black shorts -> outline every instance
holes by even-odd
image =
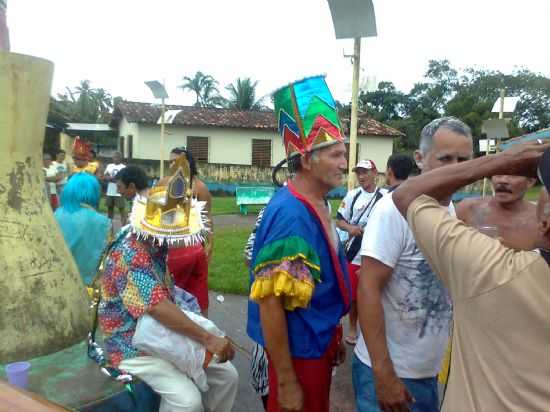
[[[116,207],[117,209],[124,210],[126,209],[126,202],[123,196],[106,196],[106,204],[107,208],[112,208]]]

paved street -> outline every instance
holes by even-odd
[[[210,308],[209,312],[210,318],[234,340],[241,345],[250,350],[253,346],[252,341],[246,336],[246,319],[247,313],[246,300],[245,296],[229,295],[223,295],[225,302],[219,303],[216,299],[217,293],[210,291]],[[348,346],[348,355],[345,363],[336,370],[332,386],[331,401],[331,412],[350,412],[354,411],[353,393],[351,381],[351,346]],[[262,411],[261,401],[254,391],[250,383],[249,362],[247,358],[238,352],[234,360],[234,365],[239,370],[240,382],[234,412]]]

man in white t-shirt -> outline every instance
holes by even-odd
[[[64,187],[67,182],[68,171],[68,167],[65,162],[66,152],[61,149],[56,152],[56,160],[52,162],[52,166],[56,169],[61,178],[56,184],[56,189],[58,197],[61,197],[62,192]]]
[[[114,152],[113,157],[113,162],[108,164],[105,169],[103,179],[107,183],[106,198],[106,203],[108,211],[108,217],[113,220],[114,214],[114,208],[116,207],[119,211],[121,219],[121,225],[125,225],[127,217],[126,210],[126,200],[118,193],[116,181],[116,177],[119,172],[126,167],[122,162],[122,157],[120,152]]]
[[[376,202],[387,192],[387,190],[376,186],[377,169],[375,163],[371,160],[365,159],[358,162],[356,166],[352,171],[356,173],[357,180],[360,186],[347,193],[339,207],[336,219],[336,224],[339,229],[347,233],[347,240],[345,244],[348,261],[348,271],[350,278],[352,289],[352,301],[349,314],[349,333],[344,340],[351,345],[355,345],[357,338],[357,297],[358,273],[361,263],[361,257],[359,251],[364,228]]]
[[[61,175],[58,172],[56,167],[52,163],[51,155],[47,153],[43,153],[43,170],[45,181],[45,191],[51,206],[54,211],[56,210],[59,205],[59,201],[57,193],[56,186],[57,182],[61,179]]]
[[[439,404],[436,378],[448,339],[452,310],[450,298],[417,246],[412,233],[389,194],[380,200],[370,217],[365,232],[361,249],[362,260],[358,292],[358,308],[361,333],[356,346],[352,365],[357,411],[362,412],[393,411],[407,411],[438,412]],[[472,155],[472,138],[470,128],[458,119],[447,117],[433,120],[421,131],[420,150],[415,151],[415,160],[422,173],[440,167],[468,160]],[[450,198],[443,202],[454,213]]]

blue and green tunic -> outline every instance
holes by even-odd
[[[314,208],[308,201],[295,191],[291,183],[287,187],[280,189],[274,196],[266,208],[262,221],[256,233],[250,268],[250,293],[247,331],[250,337],[260,345],[265,346],[260,320],[258,301],[270,295],[281,296],[286,313],[290,351],[293,357],[310,359],[322,357],[328,346],[342,317],[348,312],[351,295],[351,289],[347,272],[347,263],[343,249],[339,243],[337,250],[331,245],[330,238]]]

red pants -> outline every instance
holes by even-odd
[[[202,245],[192,246],[192,247],[173,249],[169,249],[167,262],[168,267],[174,278],[175,285],[185,290],[195,296],[202,311],[207,310],[209,305],[208,296],[208,260]]]
[[[325,353],[322,358],[314,359],[292,358],[293,367],[300,385],[302,389],[304,398],[304,407],[302,412],[329,412],[330,404],[329,398],[332,374],[333,367],[337,358],[338,350],[342,337],[342,328],[338,327],[334,336]],[[268,369],[269,389],[267,412],[280,412],[278,401],[278,381],[273,362],[269,359]]]
[[[51,194],[50,197],[50,204],[52,208],[54,211],[58,208],[59,204],[58,197],[56,194]]]
[[[357,293],[359,278],[359,269],[362,267],[359,265],[355,265],[351,263],[348,263],[348,273],[349,275],[352,292],[352,301],[357,301]]]

